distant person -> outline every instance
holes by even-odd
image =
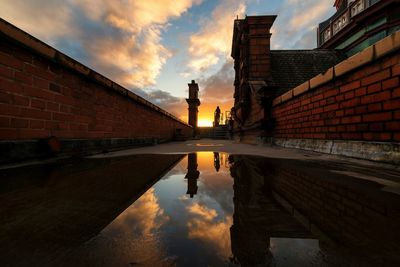
[[[219,106],[217,106],[217,107],[214,114],[214,126],[219,126],[221,113]]]

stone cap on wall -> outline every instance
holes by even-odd
[[[162,114],[191,128],[187,123],[168,112],[141,97],[104,76],[59,51],[20,29],[6,21],[0,18],[0,34],[30,50],[35,53],[40,55],[56,63],[81,75],[122,95],[131,99],[140,104],[148,107],[153,110]]]
[[[330,68],[326,71],[303,83],[281,95],[274,99],[273,106],[276,106],[302,94],[306,93],[308,91],[316,88],[356,69],[362,66],[396,51],[400,50],[400,31],[398,31],[370,46],[364,50],[341,62]]]

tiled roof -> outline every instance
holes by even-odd
[[[346,58],[345,53],[338,50],[323,50],[319,49],[317,50],[271,50],[271,80],[268,84],[279,87],[277,95],[280,95],[310,79],[319,74],[324,72],[331,67],[337,64]]]

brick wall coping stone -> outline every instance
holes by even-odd
[[[89,79],[112,90],[141,104],[187,126],[191,127],[187,123],[148,101],[111,80],[59,51],[20,29],[0,18],[0,34],[11,40],[52,61],[62,66],[72,70]]]
[[[278,138],[274,138],[273,143],[281,147],[290,148],[313,151],[328,154],[337,155],[368,160],[393,164],[398,166],[400,163],[400,144],[398,143],[379,142],[361,141],[339,140],[304,139]]]
[[[273,107],[283,103],[308,91],[316,88],[332,80],[371,62],[396,51],[400,50],[400,30],[392,34],[360,52],[332,67],[325,72],[320,74],[291,90],[278,97],[273,100]]]

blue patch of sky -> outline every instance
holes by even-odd
[[[187,91],[187,83],[188,83],[197,77],[184,77],[179,74],[187,71],[187,64],[189,61],[187,50],[189,37],[200,29],[200,21],[210,17],[211,13],[219,3],[218,1],[210,0],[206,0],[199,5],[195,5],[180,17],[169,22],[169,26],[163,31],[162,38],[162,42],[173,54],[172,58],[168,59],[156,81],[156,85],[157,89],[164,90],[170,92],[172,95],[180,97],[186,97]]]
[[[280,0],[264,1],[266,0],[258,0],[253,3],[247,7],[247,12],[246,10],[247,15],[275,15],[284,2]]]

